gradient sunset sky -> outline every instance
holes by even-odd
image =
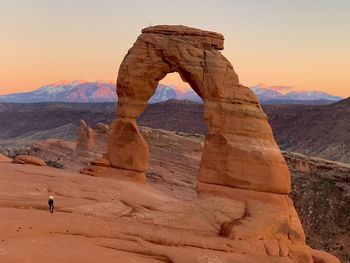
[[[225,49],[222,53],[231,61],[243,85],[250,86],[260,83],[271,85],[284,85],[305,90],[319,90],[346,97],[350,96],[350,0],[288,0],[129,0],[125,1],[111,0],[0,0],[0,94],[32,90],[49,83],[55,82],[61,79],[116,80],[118,68],[124,56],[144,27],[160,24],[180,24],[223,33],[225,37]],[[167,84],[184,85],[175,74],[160,82]]]

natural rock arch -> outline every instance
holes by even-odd
[[[208,133],[205,140],[199,172],[197,189],[200,193],[194,201],[200,203],[209,200],[215,205],[218,200],[228,199],[236,215],[229,217],[211,210],[212,225],[218,230],[217,235],[232,240],[234,244],[232,252],[237,248],[251,246],[251,250],[245,250],[253,259],[256,255],[260,262],[339,262],[335,257],[310,249],[305,242],[305,236],[298,216],[288,195],[290,188],[290,175],[284,159],[274,139],[271,128],[255,95],[247,88],[239,84],[238,78],[230,63],[220,52],[223,47],[223,36],[216,33],[180,26],[156,26],[144,29],[139,37],[124,59],[120,67],[117,84],[118,100],[118,114],[112,125],[112,132],[108,131],[104,136],[109,137],[107,154],[100,159],[91,161],[91,165],[80,171],[85,174],[122,179],[127,178],[144,183],[146,171],[148,167],[148,146],[137,128],[136,119],[144,111],[148,100],[153,94],[159,81],[168,73],[176,71],[202,98],[204,103],[205,119],[208,126]],[[78,145],[76,153],[83,152],[91,146],[97,145],[94,139],[100,137],[82,123],[80,140],[82,145]]]
[[[137,172],[146,172],[148,165],[148,146],[137,128],[136,119],[146,109],[148,99],[154,94],[158,82],[169,73],[177,71],[183,80],[189,83],[192,87],[203,100],[204,104],[205,120],[208,126],[208,133],[205,140],[201,163],[198,175],[198,188],[200,192],[207,184],[222,185],[238,188],[267,192],[286,194],[290,192],[290,175],[284,159],[274,139],[271,128],[263,111],[254,93],[247,88],[239,84],[238,77],[230,63],[220,52],[223,48],[224,37],[220,34],[182,26],[154,26],[143,29],[142,33],[124,58],[119,70],[117,83],[118,103],[118,115],[113,124],[113,129],[108,146],[107,158],[112,167]]]

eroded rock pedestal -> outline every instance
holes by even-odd
[[[137,127],[136,120],[145,109],[147,102],[154,93],[159,81],[171,72],[178,72],[183,80],[187,81],[204,102],[205,120],[208,126],[208,133],[205,139],[201,163],[199,169],[197,190],[201,196],[219,196],[231,198],[233,203],[240,207],[240,214],[232,220],[221,220],[217,226],[219,235],[238,242],[249,243],[257,248],[263,247],[267,257],[264,262],[314,262],[310,251],[305,242],[305,237],[299,219],[291,201],[287,195],[290,191],[290,177],[287,165],[274,139],[270,125],[256,97],[250,89],[239,84],[238,77],[229,61],[221,53],[224,38],[221,34],[180,26],[155,26],[144,29],[132,48],[127,53],[120,67],[117,81],[118,105],[118,116],[114,122],[108,145],[108,150],[104,160],[95,161],[87,170],[103,176],[122,172],[141,176],[148,168],[148,147]]]

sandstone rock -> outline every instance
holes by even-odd
[[[124,59],[119,69],[117,85],[118,100],[118,118],[116,123],[121,121],[131,123],[144,111],[148,100],[153,94],[158,83],[166,74],[177,71],[183,80],[189,83],[194,90],[201,96],[204,102],[205,117],[209,130],[205,140],[202,161],[199,172],[198,181],[260,191],[287,194],[290,190],[290,178],[287,166],[275,142],[271,129],[255,95],[249,89],[239,84],[238,77],[229,61],[218,51],[223,48],[223,38],[221,34],[180,26],[156,26],[144,29],[139,37]],[[115,125],[113,130],[114,138],[123,137],[128,138],[123,140],[109,140],[108,158],[113,166],[138,171],[144,171],[146,167],[146,146],[140,137],[129,138],[121,132],[122,125]],[[138,151],[129,149],[141,149],[142,154]]]
[[[90,164],[97,166],[106,167],[110,167],[110,163],[107,159],[103,158],[99,158],[101,159],[98,159],[90,161]]]
[[[62,140],[58,139],[49,139],[45,140],[39,141],[33,143],[29,151],[29,155],[39,158],[45,161],[58,161],[61,159],[65,158],[66,160],[69,158],[74,158],[74,154],[76,146],[76,143]]]
[[[81,120],[80,123],[79,131],[78,136],[76,148],[76,151],[78,155],[85,156],[90,152],[93,150],[93,146],[95,141],[95,135],[93,130],[87,125],[85,121]]]
[[[241,240],[253,246],[254,256],[265,255],[257,262],[289,262],[312,263],[313,259],[305,241],[305,236],[292,202],[287,195],[290,191],[290,177],[287,165],[274,139],[270,125],[256,97],[251,90],[239,84],[238,77],[229,61],[218,51],[223,48],[223,38],[220,34],[179,26],[156,26],[144,29],[132,48],[124,58],[119,70],[117,83],[118,103],[118,114],[113,123],[106,156],[111,167],[104,161],[96,161],[81,172],[92,175],[115,178],[126,177],[144,179],[144,173],[147,169],[149,151],[148,146],[137,127],[136,120],[144,110],[158,83],[166,74],[176,71],[184,81],[188,82],[204,101],[205,120],[208,126],[208,134],[205,138],[197,188],[199,195],[196,200],[203,206],[203,199],[209,199],[209,211],[216,211],[213,204],[215,198],[225,198],[230,200],[230,204],[234,209],[234,216],[215,215],[211,224],[223,238],[242,245]],[[196,218],[191,230],[200,228],[203,220]],[[185,258],[167,261],[194,262]],[[185,222],[180,220],[182,225],[189,227],[187,216]],[[237,262],[250,262],[240,257]],[[158,226],[164,222],[156,218]],[[150,210],[158,210],[152,204]],[[145,216],[147,221],[153,216]]]
[[[112,167],[135,171],[142,172],[147,171],[148,165],[149,147],[145,140],[144,140],[137,127],[135,120],[119,119],[113,122],[113,130],[109,142],[107,157],[110,162]]]
[[[97,124],[95,129],[94,129],[87,125],[85,121],[81,119],[80,126],[78,134],[78,137],[76,145],[76,155],[80,157],[87,157],[91,159],[100,157],[93,153],[100,153],[105,152],[107,148],[107,144],[111,133],[111,129],[108,125],[100,123]]]
[[[92,150],[92,152],[85,152],[84,156],[77,155],[76,150],[76,143],[74,142],[66,141],[58,139],[48,139],[46,140],[38,141],[32,144],[30,148],[29,155],[39,158],[43,160],[47,163],[56,163],[60,165],[65,169],[74,170],[79,170],[86,166],[92,158],[98,158],[102,155],[97,153]]]
[[[232,221],[225,225],[225,236],[232,239],[260,239],[272,242],[266,242],[265,247],[268,253],[275,254],[279,254],[279,252],[271,252],[276,249],[271,244],[278,240],[292,240],[293,242],[303,244],[305,238],[304,233],[297,214],[290,199],[284,195],[260,192],[217,185],[198,182],[198,192],[229,198],[233,200],[240,200],[244,202],[244,210],[239,220]]]
[[[14,158],[13,163],[20,164],[26,164],[38,166],[47,166],[47,164],[42,160],[36,157],[31,156],[27,155],[19,155]]]
[[[8,158],[8,157],[1,154],[0,155],[0,163],[11,163],[12,161],[12,159]]]
[[[210,262],[277,263],[312,263],[311,253],[306,245],[299,241],[289,239],[283,232],[288,230],[293,236],[293,229],[275,224],[270,220],[270,229],[262,227],[256,237],[231,239],[220,235],[219,226],[228,221],[236,222],[237,234],[252,234],[249,221],[268,223],[263,218],[263,214],[269,214],[270,219],[274,218],[276,223],[286,221],[287,210],[283,208],[283,195],[240,189],[229,198],[223,196],[204,194],[185,202],[158,191],[146,184],[125,179],[126,175],[117,173],[112,175],[115,179],[84,176],[74,172],[46,167],[26,166],[17,166],[9,164],[0,164],[0,214],[5,216],[0,217],[0,223],[2,227],[1,258],[3,262],[24,262],[29,258],[37,263],[52,262],[143,262],[206,263]],[[58,210],[54,216],[47,212],[43,211],[48,191],[54,193],[57,198]],[[278,207],[282,207],[281,215],[275,211]],[[278,242],[272,235],[279,236]],[[217,186],[221,189],[231,187]],[[48,254],[48,247],[53,253]],[[249,213],[245,213],[247,205]]]

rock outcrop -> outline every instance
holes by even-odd
[[[77,141],[76,146],[76,154],[79,156],[92,157],[89,155],[93,152],[105,151],[108,141],[109,136],[110,138],[110,129],[108,125],[100,123],[97,124],[95,130],[88,126],[84,120],[80,120],[80,124],[79,128]]]
[[[293,184],[291,197],[297,210],[307,237],[307,243],[316,249],[324,250],[335,255],[344,262],[349,262],[350,258],[350,211],[346,208],[350,206],[350,190],[349,186],[350,180],[350,164],[336,162],[289,152],[283,152],[293,176]]]
[[[29,155],[37,157],[43,160],[49,164],[51,163],[60,165],[62,168],[72,170],[79,170],[82,166],[86,166],[91,158],[99,157],[99,154],[94,153],[95,149],[91,149],[93,152],[83,152],[83,156],[78,156],[76,152],[76,148],[77,143],[58,139],[48,139],[46,140],[38,141],[32,144],[30,148]]]
[[[19,155],[14,158],[13,163],[20,164],[25,164],[39,166],[47,166],[47,165],[44,161],[39,158],[33,156],[25,155]]]
[[[85,121],[81,120],[80,122],[79,131],[77,142],[76,149],[77,154],[82,156],[86,155],[90,152],[94,150],[93,149],[95,142],[95,134],[93,130],[87,125]]]
[[[188,82],[198,95],[203,99],[205,120],[208,126],[208,133],[205,138],[198,178],[197,189],[199,196],[215,196],[229,199],[240,208],[240,214],[232,220],[223,220],[218,225],[219,235],[237,243],[250,241],[256,248],[263,247],[268,258],[264,262],[305,262],[314,262],[311,253],[305,242],[305,236],[292,202],[288,197],[291,188],[289,171],[285,161],[274,139],[270,125],[255,95],[247,88],[239,84],[238,77],[230,63],[220,52],[223,48],[223,38],[221,34],[180,26],[155,26],[144,29],[132,48],[128,52],[120,66],[117,83],[118,103],[117,117],[113,123],[105,160],[97,160],[82,173],[119,178],[121,174],[141,180],[148,167],[149,148],[138,129],[136,120],[146,108],[147,102],[154,93],[158,82],[169,73],[176,71],[184,81]]]

